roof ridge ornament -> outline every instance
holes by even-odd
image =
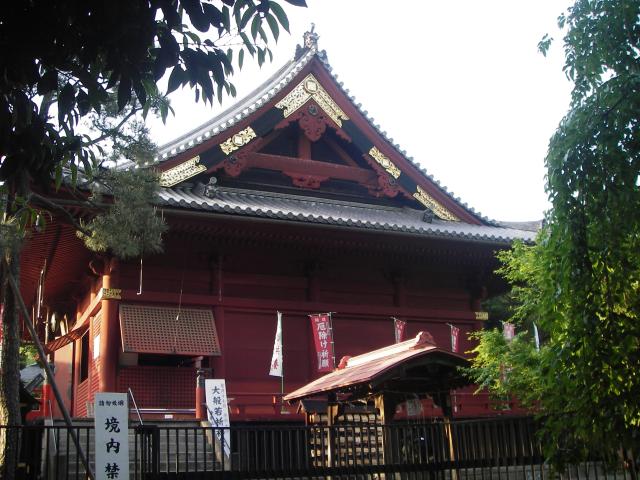
[[[311,29],[307,31],[303,35],[303,40],[302,45],[297,45],[294,60],[297,61],[301,58],[308,52],[312,52],[316,54],[323,62],[327,62],[327,56],[324,50],[320,51],[318,48],[318,43],[319,35],[315,31],[315,23],[311,23]]]
[[[318,49],[318,43],[319,35],[315,31],[315,23],[311,23],[311,31],[306,31],[303,35],[304,43],[304,47],[309,50],[313,49],[317,51]]]

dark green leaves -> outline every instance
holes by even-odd
[[[57,90],[58,86],[58,74],[56,70],[50,70],[45,72],[38,82],[37,85],[37,94],[42,95]]]
[[[551,139],[547,156],[547,191],[553,207],[546,217],[547,225],[534,247],[515,246],[512,252],[502,255],[502,272],[512,285],[516,303],[513,315],[516,320],[531,316],[548,336],[529,390],[521,386],[521,396],[536,392],[538,407],[546,416],[547,453],[555,463],[563,463],[568,438],[580,445],[613,455],[618,448],[638,448],[633,433],[640,424],[640,321],[640,190],[637,185],[640,174],[640,71],[639,1],[631,0],[578,0],[558,22],[567,29],[564,39],[565,62],[564,70],[574,84],[571,107]],[[545,53],[552,40],[546,35],[538,46]],[[514,368],[516,375],[527,370]]]
[[[306,1],[304,0],[285,0],[286,2],[299,7],[306,7]]]
[[[58,93],[58,117],[60,122],[64,122],[66,117],[71,113],[75,105],[75,89],[70,83],[66,83]]]
[[[286,14],[280,5],[273,1],[269,1],[270,10],[277,19],[278,21],[287,32],[289,32],[289,23]],[[278,39],[274,33],[274,38]]]

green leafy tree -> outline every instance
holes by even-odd
[[[578,0],[558,21],[564,30],[565,72],[574,85],[570,109],[551,139],[547,156],[547,189],[552,207],[535,246],[517,245],[513,252],[503,255],[503,272],[514,285],[516,302],[515,319],[520,322],[527,314],[536,319],[546,338],[541,351],[534,356],[537,364],[523,385],[503,385],[536,404],[545,419],[548,452],[558,462],[577,459],[588,450],[612,454],[621,446],[638,448],[638,430],[640,423],[640,219],[637,212],[640,205],[640,2],[633,0]],[[477,375],[484,370],[488,380],[491,352],[506,361],[505,352],[489,345],[491,334],[483,334],[477,352],[487,351],[476,359]],[[513,377],[527,372],[517,361],[511,367]],[[551,39],[546,36],[539,45],[544,54],[549,47]],[[507,350],[515,350],[519,346],[515,341]]]
[[[288,20],[282,6],[274,0],[176,0],[128,1],[68,0],[63,2],[9,2],[0,9],[0,43],[3,53],[0,57],[0,193],[1,203],[0,244],[2,259],[0,266],[0,301],[4,304],[2,347],[0,359],[0,425],[20,424],[18,397],[20,335],[16,299],[8,287],[8,274],[19,280],[20,251],[24,239],[38,222],[38,211],[49,210],[64,215],[63,209],[47,194],[53,185],[60,187],[67,171],[72,185],[79,179],[101,183],[100,164],[104,157],[104,141],[117,141],[114,134],[139,114],[145,115],[156,107],[165,120],[171,108],[162,95],[187,84],[194,89],[196,97],[210,103],[226,94],[236,94],[230,79],[236,65],[241,68],[246,52],[262,63],[272,56],[267,43],[278,38],[281,28],[288,31]],[[0,477],[14,479],[17,439],[4,430],[0,436]],[[104,124],[104,132],[96,137],[88,137],[83,123],[91,116],[99,116],[114,105],[120,119],[116,123]],[[94,247],[117,253],[97,234],[109,226],[98,222],[81,228]],[[148,146],[122,141],[132,149],[128,156],[139,156]],[[104,179],[115,189],[126,180],[113,173]],[[168,92],[159,92],[158,81],[168,74]],[[304,5],[304,0],[284,0],[295,5]]]

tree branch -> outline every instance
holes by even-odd
[[[91,236],[91,232],[84,228],[73,216],[70,212],[60,205],[53,201],[41,195],[31,191],[30,195],[30,199],[45,206],[54,211],[62,213],[70,222],[75,228],[81,232],[86,235]]]

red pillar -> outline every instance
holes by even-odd
[[[120,340],[119,336],[118,309],[121,291],[117,288],[119,281],[119,264],[118,259],[114,258],[106,262],[102,280],[102,307],[101,305],[102,317],[100,327],[100,341],[99,392],[115,392],[117,387],[116,378]]]
[[[195,410],[196,420],[206,420],[207,417],[206,413],[206,409],[204,405],[205,401],[205,371],[198,367],[197,372],[196,388],[195,397],[195,403],[196,401]]]

